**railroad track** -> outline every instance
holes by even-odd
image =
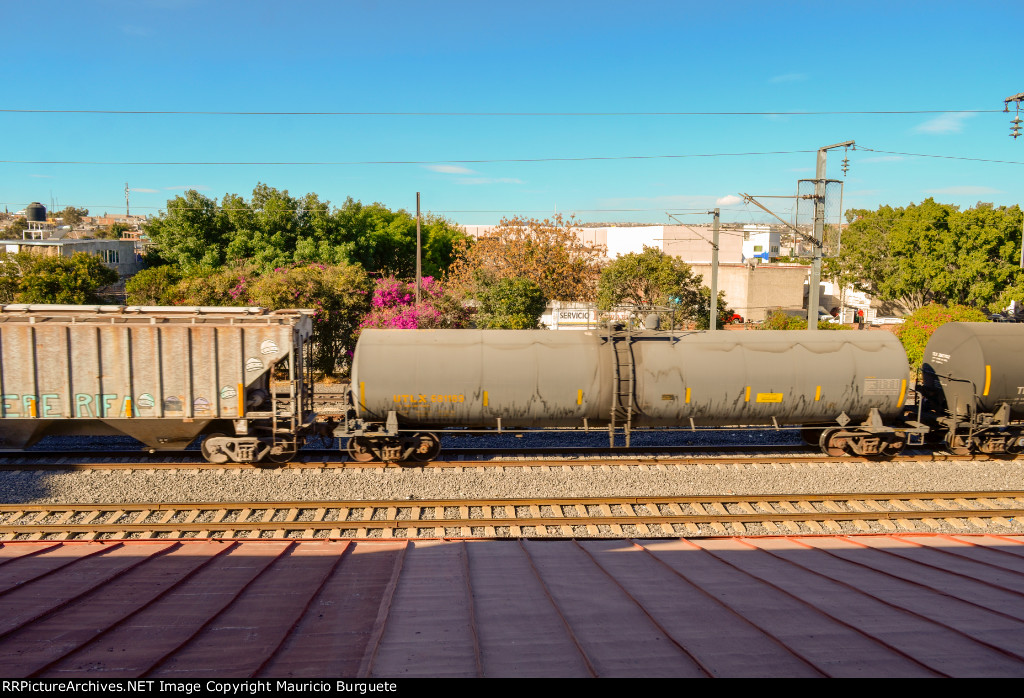
[[[296,458],[284,463],[264,462],[253,464],[236,463],[214,464],[205,461],[198,451],[151,454],[137,451],[0,452],[0,470],[54,469],[61,470],[102,470],[131,469],[159,470],[176,469],[213,470],[252,469],[322,469],[345,468],[361,469],[406,468],[585,467],[660,467],[693,464],[828,464],[878,462],[995,461],[1016,461],[1024,456],[975,454],[961,455],[929,451],[911,452],[881,460],[857,456],[825,457],[815,448],[770,446],[766,447],[718,447],[689,448],[657,447],[630,450],[602,448],[564,449],[544,448],[522,449],[449,449],[443,452],[444,459],[424,463],[404,464],[351,461],[344,453],[330,449],[310,449],[301,451]]]
[[[351,501],[323,502],[30,505],[0,505],[0,541],[148,538],[371,538],[375,537],[482,538],[561,537],[568,538],[673,537],[684,536],[924,532],[1018,532],[1024,529],[1024,491],[1016,492],[956,492],[805,495],[688,496],[457,500]]]

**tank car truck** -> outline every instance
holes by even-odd
[[[182,450],[203,433],[202,454],[213,463],[285,460],[296,453],[314,418],[309,383],[305,376],[304,351],[312,330],[311,310],[270,311],[258,308],[7,305],[0,308],[0,448],[21,449],[48,435],[128,435],[154,450]]]
[[[1024,445],[1024,330],[1024,323],[974,323],[952,322],[936,329],[926,346],[923,358],[921,394],[924,411],[922,418],[937,425],[936,434],[953,453],[965,455],[975,451],[983,453],[1020,453]]]
[[[909,365],[901,343],[889,332],[760,331],[756,332],[684,332],[609,328],[568,332],[481,330],[363,330],[354,355],[348,414],[334,434],[348,440],[348,453],[354,460],[423,461],[436,457],[440,449],[438,434],[450,428],[494,431],[545,428],[608,429],[611,446],[619,435],[628,447],[631,430],[800,425],[827,454],[892,455],[903,449],[909,435],[922,435],[928,430],[922,423],[903,421],[903,407],[908,387]]]

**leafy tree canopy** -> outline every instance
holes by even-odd
[[[90,214],[87,208],[77,208],[72,206],[68,206],[56,214],[56,217],[61,218],[65,224],[73,228],[80,225],[83,219]]]
[[[540,286],[532,280],[523,278],[509,278],[497,279],[493,278],[480,284],[477,296],[480,305],[475,320],[476,327],[483,329],[536,329],[548,302]]]
[[[80,252],[71,257],[45,256],[29,254],[19,255],[21,272],[14,301],[21,303],[90,304],[101,302],[97,292],[100,288],[115,283],[118,279],[117,273],[106,266],[98,256]]]
[[[1007,286],[1024,282],[1024,276],[1019,268],[1021,236],[1021,211],[1018,206],[998,208],[982,203],[961,213],[956,206],[940,204],[930,198],[919,204],[904,208],[880,207],[877,211],[851,210],[846,214],[850,224],[842,233],[842,248],[838,259],[826,265],[828,275],[884,300],[895,302],[910,312],[932,302],[981,306],[993,302]]]
[[[540,220],[516,217],[502,220],[496,228],[475,240],[455,241],[455,259],[450,271],[451,283],[473,296],[481,290],[479,284],[482,277],[494,282],[504,279],[527,279],[535,283],[546,299],[569,301],[594,301],[603,260],[604,246],[585,243],[574,220],[564,219],[559,215],[551,219]]]
[[[357,263],[370,272],[410,277],[415,273],[416,218],[403,210],[393,211],[380,204],[364,205],[349,198],[337,210],[313,193],[298,197],[261,183],[254,188],[250,201],[236,194],[226,194],[219,203],[193,190],[168,202],[168,210],[146,223],[146,230],[156,245],[159,256],[190,274],[198,270],[211,270],[233,262],[247,262],[264,271],[300,262],[330,265]],[[422,224],[423,275],[438,276],[448,268],[453,256],[452,248],[464,235],[459,227],[443,218],[427,215]]]
[[[709,288],[702,286],[703,276],[694,274],[691,267],[680,259],[666,254],[657,248],[645,246],[642,253],[632,253],[620,256],[604,269],[600,277],[597,300],[599,309],[608,310],[620,305],[631,305],[640,310],[652,309],[656,307],[669,307],[678,311],[680,320],[696,322],[698,327],[706,329],[709,323],[711,293]],[[724,292],[719,292],[717,324],[720,328],[733,313],[726,305]]]

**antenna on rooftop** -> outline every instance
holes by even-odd
[[[125,183],[125,187],[126,211],[126,216],[130,216],[129,195],[129,187],[128,183]]]

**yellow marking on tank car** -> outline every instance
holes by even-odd
[[[751,387],[747,385],[745,392],[745,402],[750,402]]]
[[[30,415],[33,419],[37,417],[36,399],[29,399],[29,409]]]
[[[691,390],[688,386],[685,391],[685,403],[688,404],[690,403],[691,395]]]
[[[577,405],[582,405],[583,399],[583,391],[581,388],[579,391],[578,389],[577,400]]]
[[[238,417],[245,417],[245,403],[244,386],[241,382],[237,384],[238,400]]]
[[[901,381],[901,389],[899,394],[898,403],[898,408],[903,406],[906,393],[907,382],[906,378]]]
[[[983,393],[983,396],[988,396],[990,388],[991,382],[991,366],[986,364],[985,369],[985,381]]]
[[[489,405],[489,394],[487,390],[483,391],[483,406],[486,406],[485,407]]]
[[[784,393],[757,393],[755,401],[759,403],[779,403],[783,402]]]
[[[130,397],[125,397],[125,410],[127,418],[132,418],[133,414],[132,413],[132,402]]]
[[[816,388],[815,397],[815,401],[820,401],[821,395],[821,387],[819,384]]]

